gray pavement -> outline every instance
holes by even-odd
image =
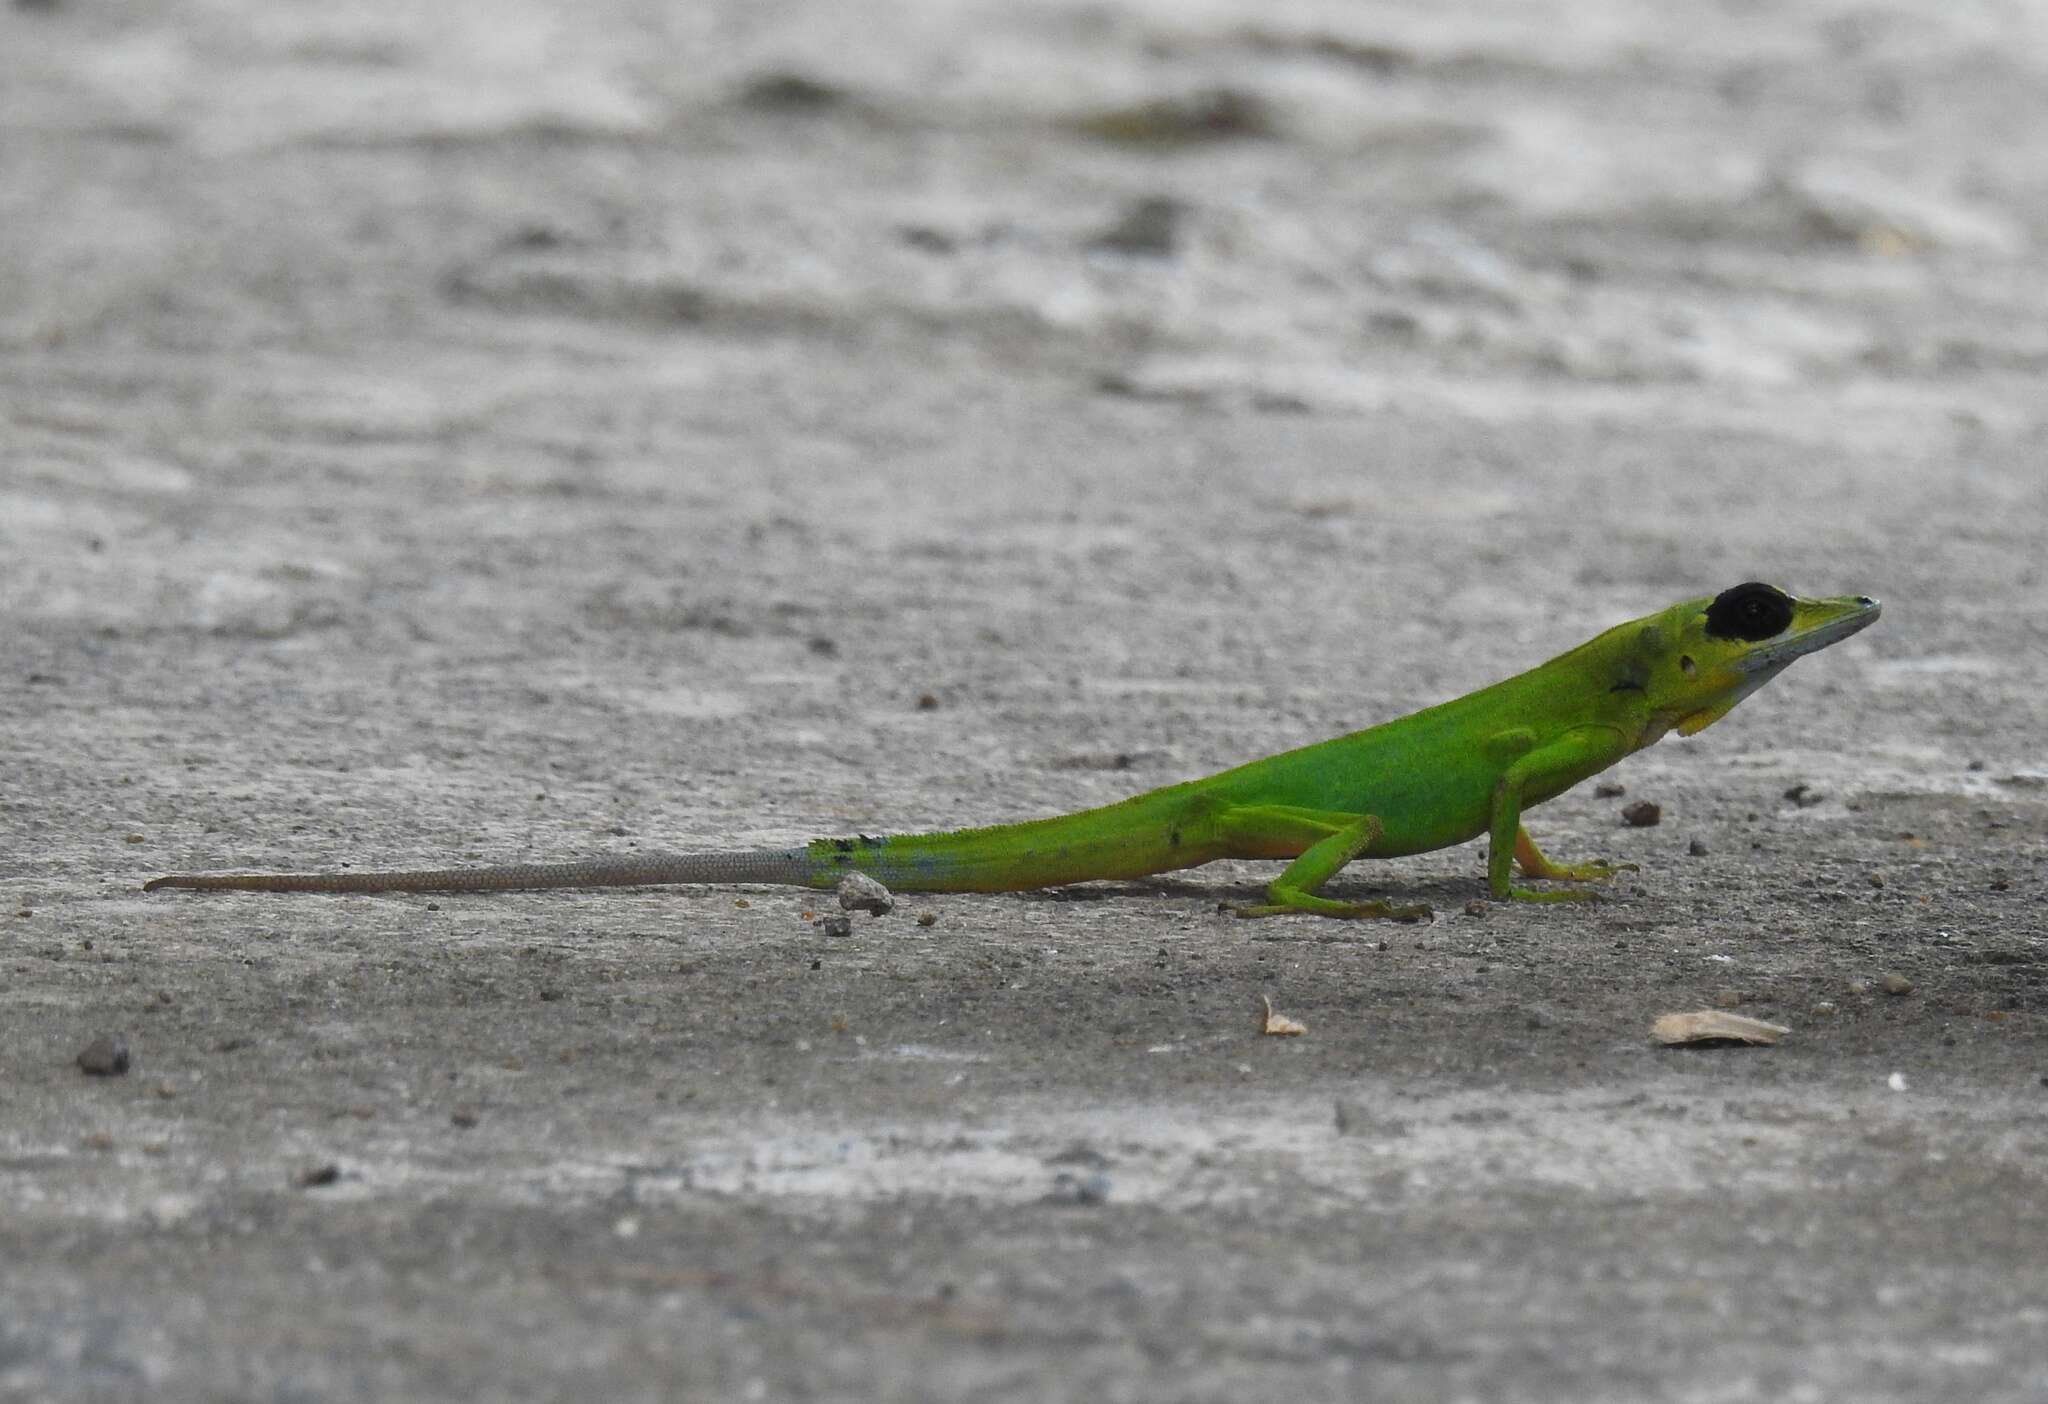
[[[2048,22],[2029,6],[1187,5],[101,5],[63,0],[0,10],[0,1399],[2035,1400],[2048,1394],[2047,593],[2040,556],[2048,511]],[[141,895],[166,870],[540,859],[993,822],[1078,808],[1375,722],[1522,669],[1618,620],[1747,578],[1887,600],[1880,626],[1799,666],[1699,738],[1667,741],[1533,814],[1547,848],[1641,864],[1600,907],[1463,911],[1484,890],[1482,845],[1359,869],[1340,888],[1433,903],[1434,926],[1233,921],[1261,864],[1022,896],[920,898],[830,938],[804,892],[690,889],[433,899]],[[1649,1042],[1656,1015],[1718,1004],[1792,1027],[1778,1047],[1679,1051]],[[76,1057],[103,1036],[126,1042],[126,1073],[89,1076]],[[1260,1038],[1260,995],[1309,1032]]]

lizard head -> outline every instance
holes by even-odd
[[[1752,581],[1737,585],[1714,596],[1685,601],[1640,622],[1622,667],[1626,675],[1616,688],[1639,687],[1646,694],[1651,720],[1643,745],[1674,728],[1683,736],[1693,735],[1719,719],[1803,655],[1822,649],[1863,629],[1880,617],[1880,602],[1864,595],[1801,600],[1767,584]]]

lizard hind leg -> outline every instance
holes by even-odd
[[[1286,869],[1267,888],[1267,902],[1236,908],[1236,915],[1246,919],[1305,912],[1340,919],[1424,920],[1433,914],[1427,904],[1399,904],[1382,901],[1351,902],[1320,896],[1315,891],[1352,860],[1368,852],[1381,837],[1384,829],[1377,816],[1336,814],[1278,806],[1250,806],[1228,811],[1218,823],[1227,836],[1256,855],[1263,846],[1296,846],[1310,839]]]

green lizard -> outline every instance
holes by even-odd
[[[1428,907],[1319,896],[1318,889],[1354,858],[1397,858],[1489,835],[1488,888],[1494,899],[1542,902],[1590,898],[1587,888],[1531,889],[1511,882],[1510,860],[1530,879],[1589,882],[1634,865],[1562,864],[1543,856],[1521,824],[1521,814],[1675,730],[1689,737],[1711,724],[1797,659],[1854,634],[1879,618],[1880,604],[1867,596],[1799,600],[1767,584],[1749,582],[1617,626],[1548,662],[1476,692],[1371,728],[1085,811],[1040,820],[950,832],[819,840],[790,849],[638,855],[576,862],[400,872],[175,875],[157,878],[145,887],[346,893],[445,892],[684,883],[761,883],[829,889],[854,871],[906,891],[1001,892],[1100,879],[1127,879],[1229,859],[1291,859],[1260,903],[1237,909],[1246,918],[1301,911],[1339,918],[1428,916]]]

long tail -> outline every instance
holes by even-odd
[[[797,848],[726,852],[660,853],[572,862],[423,870],[260,874],[176,874],[153,879],[143,888],[318,893],[469,892],[678,884],[761,884],[830,889],[848,872],[863,872],[900,891],[949,892],[1013,891],[1087,880],[1127,878],[1205,863],[1225,854],[1199,805],[1189,806],[1193,788],[1184,784],[1079,813],[988,828],[894,836],[821,839]]]
[[[263,874],[175,874],[148,881],[143,890],[174,889],[325,893],[470,892],[632,886],[689,883],[749,883],[827,887],[837,879],[805,848],[733,852],[661,853],[570,862],[421,870]]]

